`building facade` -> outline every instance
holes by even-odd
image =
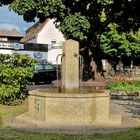
[[[47,19],[43,22],[39,22],[39,21],[34,24],[33,26],[28,29],[27,28],[26,35],[21,41],[21,42],[26,43],[43,44],[47,44],[48,46],[47,58],[46,58],[48,62],[52,63],[53,64],[61,64],[61,60],[60,57],[57,63],[56,59],[59,54],[62,54],[62,44],[65,40],[64,36],[63,35],[59,30],[60,29],[57,29],[54,23],[54,19]]]
[[[37,59],[39,61],[43,61],[41,60],[47,59],[48,45],[44,44],[25,43],[21,43],[20,40],[24,37],[15,29],[11,29],[13,30],[0,30],[0,54],[12,54],[14,53],[25,54],[29,55],[29,57]]]

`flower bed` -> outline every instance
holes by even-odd
[[[129,79],[129,80],[124,77],[115,77],[114,82],[109,83],[107,86],[107,87],[110,91],[111,98],[114,99],[135,99],[138,95],[139,97],[140,85],[140,81]]]

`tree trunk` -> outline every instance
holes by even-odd
[[[104,75],[102,65],[102,60],[101,62],[102,56],[101,51],[99,46],[94,47],[96,48],[92,48],[91,53],[91,58],[90,65],[92,68],[92,72],[94,73],[93,77],[94,75],[93,79],[97,81],[103,81],[104,79]]]
[[[87,81],[88,80],[103,81],[104,79],[104,74],[102,68],[101,55],[102,57],[101,53],[100,48],[97,47],[95,48],[92,47],[92,51],[91,49],[88,48],[90,47],[84,47],[86,48],[82,51],[81,52],[82,55],[84,59],[83,77],[83,80]]]

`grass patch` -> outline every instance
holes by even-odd
[[[8,128],[0,128],[0,139],[5,140],[37,140],[138,140],[140,137],[140,128],[130,130],[121,132],[109,133],[108,134],[98,133],[91,135],[75,135],[57,134],[52,134],[35,132],[25,131],[17,129],[15,129],[7,127]]]
[[[27,111],[27,100],[22,103],[22,104],[15,106],[10,106],[0,105],[0,122],[4,125],[0,125],[0,140],[138,140],[140,137],[140,128],[134,129],[133,129],[126,131],[111,133],[105,134],[101,133],[97,133],[92,135],[75,135],[57,134],[51,134],[40,132],[27,131],[19,129],[17,129],[6,126],[7,124],[7,120],[11,117],[17,116],[18,115],[22,113]]]
[[[22,101],[24,102],[20,104],[15,106],[1,105],[0,103],[0,125],[2,126],[6,126],[7,124],[8,119],[18,115],[27,111],[27,100],[24,100],[26,101]]]

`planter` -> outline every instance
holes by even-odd
[[[128,92],[124,91],[110,91],[110,98],[113,99],[127,100],[132,100],[136,99],[139,95],[139,92],[133,91],[126,91]]]

